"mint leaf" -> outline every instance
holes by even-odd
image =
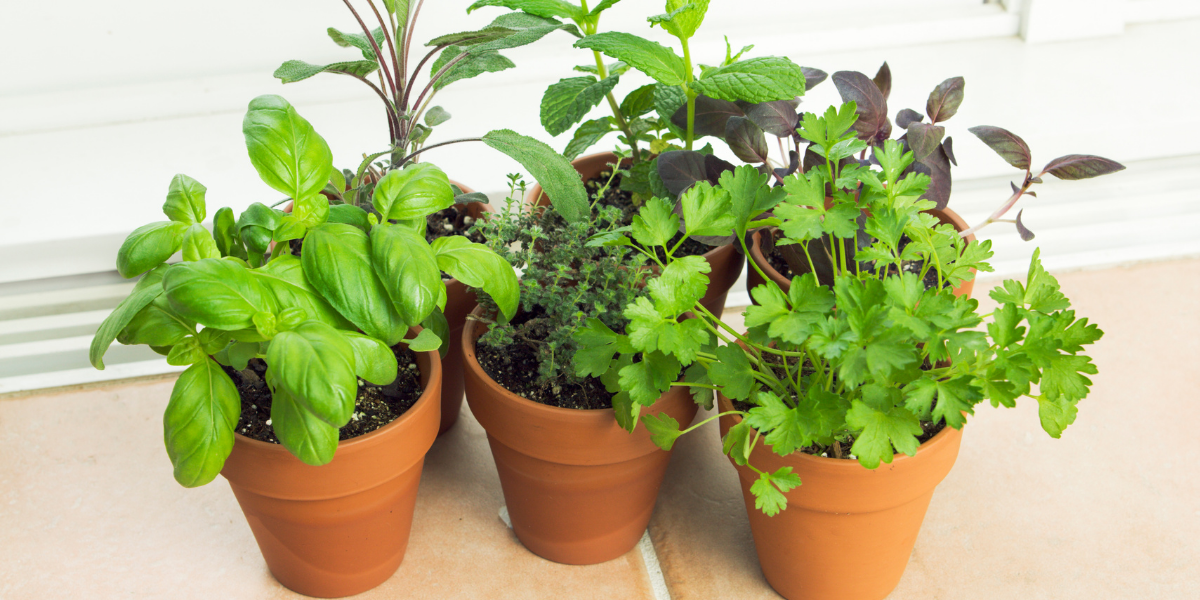
[[[577,128],[572,139],[564,150],[563,155],[569,160],[573,160],[609,133],[616,130],[612,123],[612,117],[603,117],[598,119],[586,121]]]
[[[683,60],[670,49],[657,43],[631,34],[620,32],[606,32],[586,37],[577,41],[574,47],[595,50],[628,64],[660,83],[669,86],[678,86],[684,83],[687,73],[687,68]]]
[[[690,84],[691,89],[700,94],[721,100],[757,103],[781,100],[790,100],[805,93],[805,78],[801,67],[782,57],[759,57],[738,62],[707,71],[700,78]]]
[[[538,17],[551,18],[555,17],[575,19],[584,17],[581,7],[572,4],[563,0],[476,0],[467,10],[468,14],[481,7],[490,6],[502,7],[521,11]]]
[[[652,25],[660,25],[672,35],[682,40],[690,39],[702,23],[709,5],[709,0],[667,0],[666,4],[667,14],[652,16],[647,19]]]
[[[619,81],[618,77],[612,76],[601,80],[591,77],[582,77],[566,78],[548,87],[542,99],[540,116],[542,125],[550,135],[557,136],[576,124],[610,92]]]

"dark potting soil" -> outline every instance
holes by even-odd
[[[794,276],[788,263],[777,247],[770,252],[764,252],[764,256],[770,266],[778,272],[786,279],[790,281]],[[926,274],[923,282],[926,289],[936,288],[938,284],[937,271],[931,268]],[[906,272],[919,273],[920,267],[918,263],[911,262],[904,265]],[[899,250],[902,251],[910,241],[909,236],[903,235],[899,243]],[[784,235],[777,229],[774,234],[776,240],[781,239]],[[874,262],[862,262],[864,268],[871,266]],[[889,267],[890,272],[895,274],[895,267]]]
[[[423,391],[414,354],[404,344],[399,344],[392,348],[399,365],[397,379],[387,386],[378,386],[360,379],[355,411],[350,422],[339,430],[339,440],[346,440],[372,432],[390,423],[401,416],[418,401]],[[241,435],[269,443],[278,443],[271,421],[271,393],[264,379],[267,366],[261,359],[252,359],[245,370],[237,371],[230,367],[223,367],[233,380],[240,394],[242,410],[236,430]]]
[[[476,243],[484,243],[485,239],[480,231],[470,231],[471,226],[475,223],[475,219],[471,217],[465,209],[461,210],[455,205],[427,216],[426,242],[432,243],[439,238],[457,235],[467,237],[469,241]]]
[[[503,347],[495,347],[482,343],[476,343],[476,355],[481,367],[490,378],[508,391],[540,404],[575,409],[612,409],[612,395],[598,378],[590,377],[569,380],[564,377],[548,382],[539,381],[539,368],[541,364],[537,349],[548,332],[533,327],[524,329],[521,335],[527,339],[516,338],[513,344]],[[513,324],[519,326],[528,323],[532,320],[528,313],[522,313],[513,320]]]

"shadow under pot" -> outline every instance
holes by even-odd
[[[375,431],[339,443],[333,461],[320,467],[304,464],[281,446],[235,434],[235,443],[221,473],[228,480],[273,576],[287,588],[305,595],[326,598],[350,596],[376,587],[393,575],[405,556],[424,459],[437,436],[441,403],[441,366],[437,351],[415,353],[423,391],[416,403],[397,419]]]
[[[462,336],[467,403],[487,434],[515,535],[529,551],[554,562],[577,565],[596,564],[617,558],[632,550],[647,528],[671,454],[656,447],[642,424],[631,434],[617,424],[611,409],[579,410],[539,404],[510,392],[489,377],[480,366],[475,351],[476,341],[486,330],[485,323],[470,320]],[[685,387],[674,387],[644,413],[665,413],[684,424],[691,422],[698,408]],[[480,308],[471,314],[481,316]]]
[[[712,249],[702,255],[712,268],[707,275],[709,282],[708,290],[699,303],[719,318],[723,312],[728,292],[740,276],[744,265],[743,257],[737,245],[730,243]],[[609,152],[589,155],[575,159],[572,164],[580,175],[585,184],[592,179],[598,178],[603,171],[611,169],[618,159],[614,153]],[[535,184],[528,192],[525,198],[525,206],[549,207],[551,202],[539,184]],[[628,159],[622,163],[622,167],[628,167],[630,163]]]
[[[765,282],[753,265],[757,266],[786,293],[790,288],[790,277],[786,277],[773,266],[763,251],[763,236],[767,235],[770,230],[763,228],[752,231],[749,247],[748,267],[746,284],[748,292],[752,294],[752,290]],[[953,225],[957,231],[961,232],[969,229],[969,225],[958,215],[952,210],[948,208],[942,210],[934,209],[924,211],[938,218],[941,223]],[[975,282],[973,278],[961,284],[952,291],[955,295],[970,298]],[[972,234],[963,239],[969,243],[977,238]],[[971,273],[977,272],[973,268]]]
[[[881,600],[887,597],[901,580],[935,489],[950,471],[959,453],[961,431],[946,427],[919,447],[915,456],[895,455],[891,464],[882,463],[874,470],[864,468],[855,460],[820,457],[800,452],[780,457],[763,442],[753,449],[749,463],[760,470],[770,472],[790,466],[803,483],[785,494],[788,508],[770,518],[755,508],[755,498],[749,489],[760,476],[749,468],[730,461],[737,470],[757,554],[763,572],[770,586],[788,600]],[[720,417],[721,436],[742,419],[737,414]],[[720,412],[733,410],[732,402],[718,394]]]

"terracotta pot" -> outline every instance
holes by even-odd
[[[790,281],[771,266],[764,256],[761,248],[763,229],[759,229],[752,232],[752,237],[749,249],[750,253],[748,260],[758,265],[760,269],[786,292],[790,287]],[[942,210],[933,209],[927,212],[937,217],[942,223],[951,224],[960,232],[968,229],[969,225],[958,215],[952,210],[947,208]],[[747,275],[747,292],[751,291],[755,287],[765,282],[754,267],[749,265]],[[957,296],[965,296],[970,299],[975,281],[972,279],[955,288],[952,292]],[[968,242],[976,240],[975,235],[971,234],[965,238]]]
[[[439,435],[447,431],[457,422],[464,394],[461,345],[457,343],[467,316],[476,306],[477,298],[465,285],[454,279],[447,281],[447,303],[444,311],[450,330],[448,351],[442,362],[443,373],[441,419]],[[490,204],[472,203],[455,205],[459,211],[465,209],[472,218],[477,219],[492,214],[495,210]],[[460,183],[451,181],[465,193],[472,193],[474,190]]]
[[[281,446],[236,435],[234,448],[222,469],[246,517],[270,571],[280,583],[294,591],[316,597],[343,597],[367,591],[388,579],[400,565],[407,547],[424,457],[436,437],[439,423],[442,373],[437,351],[416,354],[424,391],[415,405],[393,422],[373,432],[339,443],[334,459],[327,465],[316,467],[302,463]]]
[[[710,281],[707,293],[700,301],[703,306],[718,317],[722,315],[729,290],[739,277],[744,263],[740,250],[733,243],[711,249],[703,255],[713,269],[708,275]],[[604,170],[616,162],[616,155],[610,152],[589,155],[576,159],[572,164],[585,182],[597,176]],[[526,206],[550,206],[550,200],[537,183],[527,193],[525,200]]]
[[[475,417],[486,430],[515,534],[526,548],[544,558],[564,564],[596,564],[622,556],[634,547],[647,527],[671,454],[654,445],[647,430],[640,424],[632,435],[617,424],[611,410],[580,410],[546,406],[515,395],[494,382],[480,367],[475,352],[475,340],[486,330],[482,322],[465,329],[462,338],[467,400]],[[690,423],[698,408],[685,387],[674,388],[644,412],[669,414],[682,424]]]
[[[773,472],[787,465],[793,468],[803,484],[787,493],[788,508],[771,518],[755,508],[755,500],[749,489],[759,476],[748,468],[734,464],[737,469],[758,557],[767,582],[781,595],[792,600],[882,600],[895,588],[904,572],[935,488],[951,470],[959,451],[962,432],[948,427],[920,446],[915,456],[896,455],[891,464],[882,464],[875,470],[864,469],[857,461],[818,457],[797,452],[782,458],[761,442],[751,453],[750,463],[760,470]],[[732,415],[719,418],[722,437],[741,417]],[[733,410],[729,400],[720,395],[718,400],[721,412]]]

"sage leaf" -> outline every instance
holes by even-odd
[[[569,222],[576,222],[586,217],[590,211],[587,192],[578,173],[564,157],[542,142],[506,129],[491,131],[483,137],[484,143],[516,160],[535,178],[548,195],[555,210]]]
[[[290,60],[285,62],[273,72],[273,76],[285,84],[297,82],[307,79],[324,72],[328,72],[347,75],[360,79],[364,78],[378,69],[378,63],[373,60],[368,60],[332,63],[324,65],[317,65],[298,60]]]
[[[493,73],[516,67],[512,61],[493,50],[485,52],[476,52],[456,63],[434,81],[434,89],[439,90],[452,83],[459,80],[472,78],[485,73]],[[430,76],[434,77],[444,67],[464,51],[460,46],[448,46],[432,64]]]

